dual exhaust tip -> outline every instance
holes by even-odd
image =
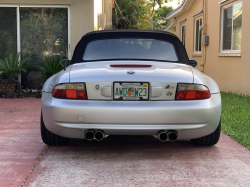
[[[100,130],[87,130],[85,134],[85,139],[90,140],[94,140],[101,141],[105,136],[105,135],[104,131]]]
[[[162,131],[159,131],[157,135],[158,139],[162,141],[163,142],[168,141],[168,140],[173,142],[177,140],[178,135],[177,131],[172,130],[168,131],[160,130]],[[105,138],[105,134],[104,131],[100,130],[87,130],[85,134],[85,139],[86,139],[90,141],[91,140],[95,140],[100,141],[104,139]]]
[[[167,131],[161,130],[163,131],[159,131],[157,135],[158,139],[162,141],[163,142],[168,141],[168,140],[173,142],[177,140],[178,135],[177,131],[172,130],[165,132]]]

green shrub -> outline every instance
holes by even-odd
[[[5,77],[12,78],[17,78],[20,74],[22,72],[26,72],[28,67],[31,66],[31,65],[27,63],[28,61],[32,59],[33,55],[30,55],[26,57],[20,61],[19,62],[20,53],[16,54],[12,53],[9,53],[8,58],[7,56],[4,60],[0,59],[0,75],[2,75],[2,73]]]
[[[24,97],[28,94],[24,91],[22,91],[21,86],[18,80],[18,76],[19,76],[21,72],[26,72],[27,68],[31,66],[28,62],[33,56],[34,55],[30,55],[20,61],[19,62],[20,53],[16,54],[12,53],[8,53],[10,54],[4,59],[0,59],[0,97],[7,98],[13,98]]]
[[[62,69],[63,71],[63,68],[60,63],[63,58],[62,56],[55,56],[51,57],[45,57],[45,61],[43,62],[38,62],[38,64],[39,64],[41,68],[42,78],[42,82],[45,82],[48,78],[57,73],[61,71]]]
[[[20,98],[30,96],[28,95],[32,92],[28,89],[27,89],[24,91],[23,91],[19,81],[17,79],[13,78],[6,78],[3,74],[1,75],[0,76],[0,98]]]
[[[36,93],[36,98],[41,98],[42,96],[42,88],[43,88],[42,84],[39,84],[36,89],[37,90]]]

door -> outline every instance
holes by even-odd
[[[70,11],[69,7],[58,7],[44,6],[40,7],[34,6],[17,6],[15,7],[0,7],[0,55],[0,59],[4,59],[10,52],[16,53],[21,52],[21,59],[28,55],[35,55],[29,63],[33,64],[26,73],[22,73],[21,78],[21,83],[23,88],[36,89],[41,83],[41,78],[40,67],[35,64],[39,61],[44,62],[45,57],[60,56],[64,58],[70,59],[70,25],[69,20]]]
[[[66,8],[35,7],[20,7],[20,19],[21,51],[22,57],[24,57],[31,54],[35,55],[30,63],[36,64],[38,61],[43,62],[45,57],[60,56],[64,58],[68,58],[68,9]],[[35,89],[41,82],[41,75],[39,66],[35,65],[28,69],[27,73],[23,73],[21,81],[24,88],[30,88]]]

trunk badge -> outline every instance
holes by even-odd
[[[127,71],[127,74],[131,75],[135,74],[135,71]]]
[[[170,91],[165,94],[168,96],[172,96],[173,93]]]
[[[100,86],[99,85],[95,85],[95,89],[98,90],[99,90]]]
[[[175,87],[175,85],[166,85],[165,89],[174,89]]]

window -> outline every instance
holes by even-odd
[[[0,7],[0,50],[0,59],[4,59],[10,52],[17,53],[17,29],[16,22],[17,24],[16,8],[14,7],[7,7],[9,8],[4,7]]]
[[[201,39],[202,33],[201,29],[202,23],[202,18],[199,18],[195,19],[195,30],[194,45],[195,43],[194,47],[194,51],[200,53],[201,51]]]
[[[24,58],[30,54],[36,55],[28,63],[37,63],[37,61],[43,61],[46,56],[50,57],[54,55],[61,56],[64,58],[70,58],[69,37],[69,10],[68,6],[53,7],[41,6],[35,6],[19,7],[19,5],[14,5],[2,6],[0,3],[0,59],[4,59],[10,52],[15,53],[21,53],[21,58]],[[23,87],[27,88],[35,89],[41,81],[41,75],[40,70],[37,66],[29,67],[27,72],[21,74],[21,82]]]
[[[181,28],[181,40],[184,46],[185,46],[185,42],[186,32],[186,25],[182,25]]]
[[[116,39],[107,39],[97,40],[93,41],[88,44],[84,53],[83,60],[87,61],[98,60],[104,60],[125,59],[138,59],[149,60],[172,61],[178,61],[178,59],[173,45],[167,41],[163,41],[154,39],[134,38],[118,38]]]
[[[223,8],[222,11],[222,34],[221,39],[222,37],[221,47],[221,51],[225,52],[229,51],[232,52],[232,51],[236,52],[241,50],[241,42],[242,22],[242,2],[238,2],[233,4],[232,4],[229,6]]]

